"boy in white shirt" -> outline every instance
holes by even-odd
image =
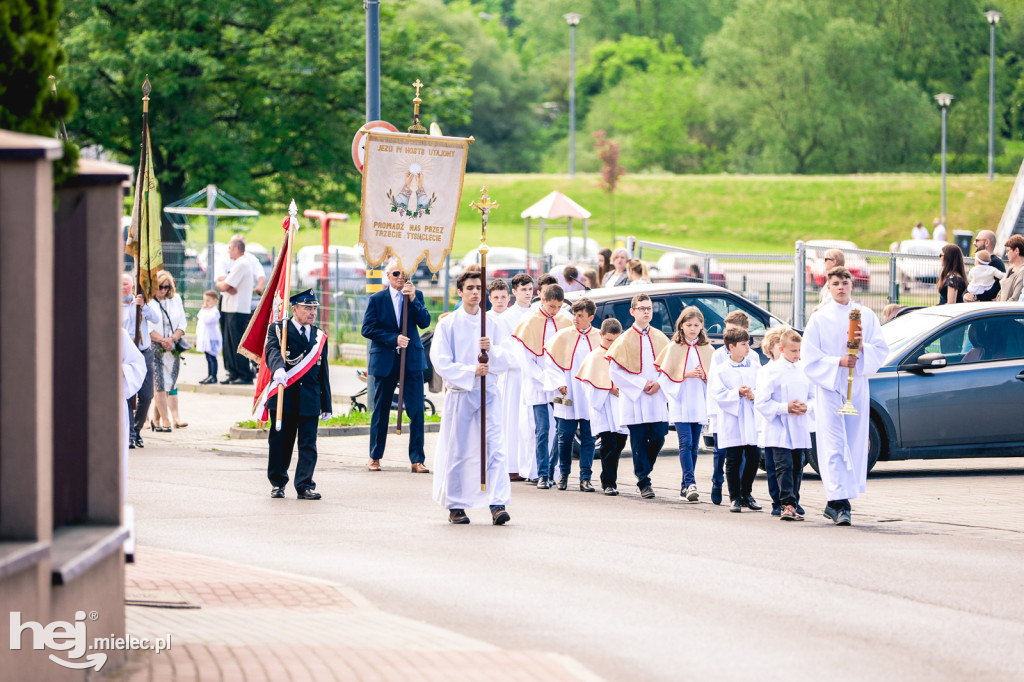
[[[620,455],[626,443],[628,431],[619,421],[619,390],[611,381],[609,365],[610,361],[604,356],[623,330],[616,318],[606,318],[601,325],[601,343],[587,357],[575,378],[580,384],[589,409],[592,433],[599,433],[601,442],[600,455],[602,468],[601,473],[602,493],[611,496],[617,495],[617,471]]]
[[[719,411],[718,447],[725,450],[725,467],[732,512],[741,512],[743,507],[756,511],[762,509],[754,500],[751,493],[759,462],[757,420],[754,406],[756,378],[758,367],[750,359],[749,334],[743,329],[731,329],[724,334],[725,347],[729,354],[726,360],[718,365],[713,372],[709,386],[709,394],[713,395]]]
[[[573,379],[593,349],[601,347],[600,332],[591,325],[597,308],[591,299],[581,298],[572,305],[574,326],[558,331],[545,345],[545,356],[547,360],[547,388],[554,391],[554,413],[556,424],[556,450],[560,467],[560,475],[557,485],[559,490],[566,490],[571,469],[573,444],[578,429],[580,436],[580,474],[579,489],[583,492],[594,492],[591,481],[595,442],[591,427],[589,409],[581,385]]]
[[[617,386],[625,399],[619,401],[620,423],[628,427],[637,483],[642,499],[655,498],[651,483],[650,475],[668,431],[668,414],[667,399],[658,382],[659,374],[654,360],[669,341],[664,333],[650,325],[653,314],[653,304],[648,294],[639,294],[633,297],[630,310],[635,322],[613,343],[606,356],[611,362],[609,370],[612,382]]]
[[[781,357],[764,367],[759,374],[755,394],[755,408],[765,419],[763,436],[766,462],[770,459],[774,462],[774,473],[778,482],[779,498],[782,507],[780,518],[787,521],[804,520],[803,514],[797,511],[804,458],[811,445],[811,418],[809,412],[814,396],[813,386],[804,374],[800,363],[801,336],[792,329],[784,331],[781,340]]]
[[[725,481],[724,475],[725,449],[718,445],[716,436],[720,420],[718,416],[718,411],[714,396],[709,390],[707,394],[707,401],[708,427],[706,431],[715,442],[714,447],[713,468],[711,498],[712,503],[718,505],[722,500],[722,487]],[[734,310],[727,315],[723,321],[725,325],[724,333],[728,333],[730,329],[741,329],[745,331],[749,331],[749,318],[747,314],[739,310]],[[728,358],[728,351],[724,345],[714,351],[712,355],[711,367],[708,371],[709,381],[716,368]],[[750,356],[750,361],[760,367],[760,357],[753,352]]]

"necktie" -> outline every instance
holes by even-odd
[[[308,342],[308,338],[306,330],[306,325],[305,327],[304,325],[300,327],[300,333],[302,337],[304,344]]]

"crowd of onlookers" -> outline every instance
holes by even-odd
[[[134,278],[128,273],[122,274],[122,326],[145,358],[147,373],[140,389],[130,403],[129,448],[144,447],[141,435],[147,424],[153,432],[167,432],[189,426],[179,415],[177,382],[183,354],[192,348],[184,338],[188,325],[185,307],[174,277],[164,269],[156,274],[156,288],[149,302],[138,292]],[[200,384],[218,383],[218,356],[222,356],[227,376],[222,383],[252,385],[256,371],[250,360],[236,351],[251,316],[253,295],[262,293],[266,281],[262,266],[256,258],[246,253],[244,236],[236,235],[229,242],[230,263],[217,263],[211,267],[221,267],[216,276],[216,288],[204,292],[202,307],[197,314],[196,348],[206,356],[208,375]]]

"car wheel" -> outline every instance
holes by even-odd
[[[871,418],[869,424],[869,447],[867,469],[870,472],[880,457],[882,448],[882,433],[875,418]]]

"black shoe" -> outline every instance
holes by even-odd
[[[449,515],[449,523],[458,525],[469,524],[470,520],[463,509],[451,509]]]
[[[713,486],[711,493],[711,499],[712,503],[716,505],[720,505],[722,501],[722,486]]]
[[[226,385],[231,385],[235,384],[239,381],[237,377],[229,377],[229,378],[223,381],[222,383]]]
[[[824,516],[832,521],[833,523],[838,524],[839,514],[839,510],[830,506],[826,505],[823,511]]]
[[[552,487],[552,483],[550,478],[546,477],[539,477],[537,484],[537,489],[548,489]]]
[[[851,511],[844,509],[839,511],[837,520],[835,522],[837,526],[851,526]]]
[[[610,496],[617,496],[619,493],[615,487],[611,486],[604,486],[602,489],[603,494]]]
[[[298,499],[305,500],[317,500],[321,499],[321,495],[312,489],[304,489],[306,490],[298,491],[297,495]]]
[[[240,385],[252,385],[254,380],[250,379],[239,379],[235,381],[235,384]]]
[[[273,488],[271,492],[270,497],[276,499],[285,498],[285,491],[283,487],[278,486]]]
[[[523,479],[528,485],[532,485],[536,486],[538,482],[539,479],[535,478],[525,478],[527,479]]]
[[[581,479],[579,485],[579,489],[583,492],[594,492],[595,490],[591,483],[590,479]]]
[[[568,482],[568,475],[563,474],[560,478],[558,482],[557,486],[559,490],[566,490]]]
[[[502,525],[506,523],[510,520],[510,516],[502,505],[491,510],[492,516],[492,525]]]
[[[777,504],[773,503],[772,506],[771,515],[776,517],[780,517],[783,510],[783,506],[781,504]]]
[[[799,504],[795,504],[795,509],[798,515],[803,516],[805,515],[805,512],[803,508]]]
[[[132,442],[134,447],[137,448],[144,448],[144,445],[142,440],[141,437],[135,437]]]
[[[651,499],[655,497],[655,493],[650,486],[646,486],[640,489],[640,494],[643,499]]]
[[[130,438],[128,448],[131,449],[135,449],[136,445],[135,444],[135,440]]]
[[[755,499],[751,495],[747,495],[743,502],[743,506],[747,507],[753,511],[758,511],[762,509],[762,506],[756,503]]]
[[[739,499],[736,499],[732,501],[730,508],[730,512],[741,513],[743,505]]]

